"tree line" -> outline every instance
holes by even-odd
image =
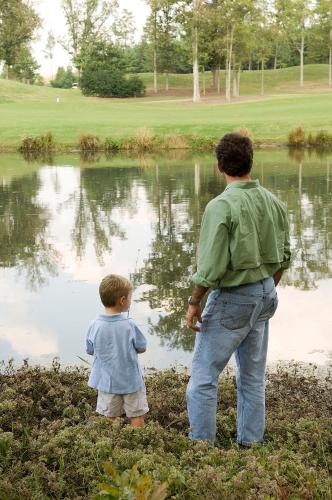
[[[165,76],[165,91],[169,90],[169,73],[193,73],[194,101],[199,101],[201,92],[205,93],[205,71],[212,71],[215,91],[221,93],[221,69],[225,72],[223,83],[226,99],[239,95],[242,70],[259,70],[261,74],[261,87],[264,94],[264,70],[300,65],[299,85],[304,86],[304,63],[328,63],[328,82],[332,87],[332,0],[145,0],[151,9],[139,42],[134,40],[135,26],[133,14],[127,10],[121,11],[117,0],[62,0],[61,4],[67,28],[67,35],[64,39],[56,40],[53,33],[49,33],[44,55],[52,62],[55,45],[59,42],[70,56],[79,78],[98,86],[98,93],[109,84],[107,75],[117,72],[117,77],[112,85],[117,88],[128,88],[126,74],[153,72],[153,89],[156,94],[159,90],[158,77],[162,72]],[[0,59],[4,64],[4,76],[27,80],[32,80],[38,66],[31,54],[31,43],[41,25],[41,21],[29,0],[0,0]],[[137,79],[133,85],[138,94],[144,92]],[[89,67],[91,72],[89,78],[83,76]],[[96,69],[96,60],[104,59]]]

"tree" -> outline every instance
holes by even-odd
[[[80,76],[81,69],[84,63],[84,58],[90,46],[104,37],[106,27],[111,15],[115,13],[118,5],[118,0],[62,0],[62,6],[64,13],[68,31],[69,38],[61,43],[72,57],[73,62],[77,68]]]
[[[160,9],[159,9],[157,22],[158,28],[158,46],[157,50],[158,56],[158,65],[160,70],[165,72],[166,76],[166,91],[169,91],[169,72],[175,69],[176,48],[175,44],[176,18],[177,13],[176,8],[177,0],[160,0]]]
[[[69,67],[65,70],[63,67],[59,67],[57,71],[55,79],[51,81],[51,83],[52,87],[56,88],[60,88],[67,89],[72,88],[72,86],[76,79],[71,67]]]
[[[316,44],[316,54],[324,55],[327,51],[324,51],[324,46],[327,47],[328,52],[329,70],[329,86],[332,86],[332,0],[317,0],[315,12],[315,18],[316,22],[314,26],[314,37]]]
[[[44,50],[44,54],[46,58],[50,60],[51,70],[51,74],[53,80],[53,65],[54,51],[56,44],[56,40],[54,35],[51,30],[50,32],[49,30],[47,39],[47,43]]]
[[[121,47],[126,48],[132,46],[134,43],[135,21],[133,13],[125,9],[120,15],[115,16],[115,19],[112,25],[112,31],[115,44]]]
[[[144,95],[145,89],[143,82],[138,77],[126,78],[125,73],[126,60],[122,49],[110,43],[100,42],[96,42],[89,50],[86,54],[84,64],[82,71],[81,84],[82,92],[86,95],[91,95],[109,97],[119,97],[140,96]]]
[[[0,60],[4,61],[6,77],[9,79],[10,69],[15,63],[23,47],[27,47],[32,40],[36,30],[40,25],[40,18],[27,0],[0,0]]]
[[[199,24],[200,14],[202,14],[203,2],[202,0],[192,0],[192,43],[193,77],[193,103],[200,103],[199,71],[199,54],[198,50],[199,30]]]
[[[300,86],[303,87],[304,83],[304,55],[307,42],[306,37],[308,27],[312,19],[312,1],[304,0],[276,0],[275,4],[277,21],[283,26],[285,35],[289,41],[289,42],[296,50],[300,56]]]
[[[158,72],[157,61],[158,39],[158,15],[160,7],[160,0],[146,0],[151,9],[151,13],[147,20],[145,27],[145,36],[148,41],[153,47],[153,59],[154,89],[154,93],[158,94],[158,78],[157,76]]]
[[[29,46],[23,46],[20,50],[16,57],[16,61],[13,67],[13,73],[17,80],[32,84],[36,81],[38,75],[37,71],[40,67],[39,65],[32,55]]]

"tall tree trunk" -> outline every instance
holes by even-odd
[[[154,93],[157,94],[158,92],[157,74],[157,54],[156,47],[154,47],[154,58],[153,62],[154,72]]]
[[[9,64],[5,64],[5,77],[7,81],[9,78]]]
[[[304,44],[304,34],[302,34],[301,39],[300,58],[300,86],[303,87],[304,85]]]
[[[165,88],[167,93],[169,90],[169,74],[167,70],[166,75],[166,83]]]
[[[200,102],[199,74],[198,53],[198,28],[197,24],[198,16],[198,11],[200,0],[193,0],[193,10],[194,8],[193,17],[192,42],[193,62],[193,102],[196,103]]]
[[[204,97],[206,94],[206,80],[205,76],[206,78],[205,71],[205,67],[203,64],[202,71],[202,76],[203,92]]]
[[[242,63],[240,63],[237,75],[237,95],[239,98],[240,94],[240,81],[241,75]]]
[[[252,69],[252,59],[251,52],[249,56],[248,71],[251,71]]]
[[[228,60],[227,75],[226,93],[226,97],[227,101],[231,101],[231,83],[232,63],[233,42],[234,28],[232,26],[230,38],[228,55],[227,60]]]
[[[264,59],[262,59],[261,64],[261,95],[263,96],[265,91],[264,84]]]
[[[221,74],[220,67],[219,65],[217,72],[217,93],[220,94],[221,90]]]
[[[332,0],[330,2],[330,35],[329,54],[329,86],[332,86]]]
[[[217,79],[218,69],[217,67],[213,67],[212,70],[213,86],[214,89],[217,89]]]
[[[277,68],[277,47],[276,50],[274,57],[274,70],[278,69]]]

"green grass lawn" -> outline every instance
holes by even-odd
[[[249,128],[256,140],[277,143],[284,143],[290,130],[295,127],[302,126],[307,130],[316,131],[323,129],[332,132],[332,90],[324,89],[319,92],[310,86],[301,93],[295,94],[290,91],[294,82],[290,77],[287,81],[287,74],[295,75],[299,68],[289,68],[273,72],[280,88],[288,85],[288,93],[274,93],[258,99],[249,98],[226,104],[224,99],[209,98],[199,105],[193,105],[190,101],[190,95],[188,87],[188,100],[174,97],[130,99],[103,99],[83,97],[79,90],[61,90],[44,87],[30,86],[10,81],[0,80],[0,147],[17,147],[24,136],[52,132],[57,143],[72,146],[77,145],[79,134],[84,133],[95,134],[102,139],[106,137],[125,138],[135,136],[140,128],[146,127],[159,135],[174,133],[218,137],[227,131],[242,127]],[[306,67],[306,73],[316,77],[316,82],[321,83],[326,66],[321,65]],[[190,75],[175,75],[174,77],[189,80]],[[246,76],[252,78],[257,75],[243,75],[243,82]],[[57,104],[57,96],[61,100]]]

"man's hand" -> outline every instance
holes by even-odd
[[[195,317],[200,323],[202,322],[201,313],[201,308],[199,304],[195,305],[189,305],[186,315],[186,318],[187,326],[193,330],[199,333],[200,329],[200,328],[196,326]]]

